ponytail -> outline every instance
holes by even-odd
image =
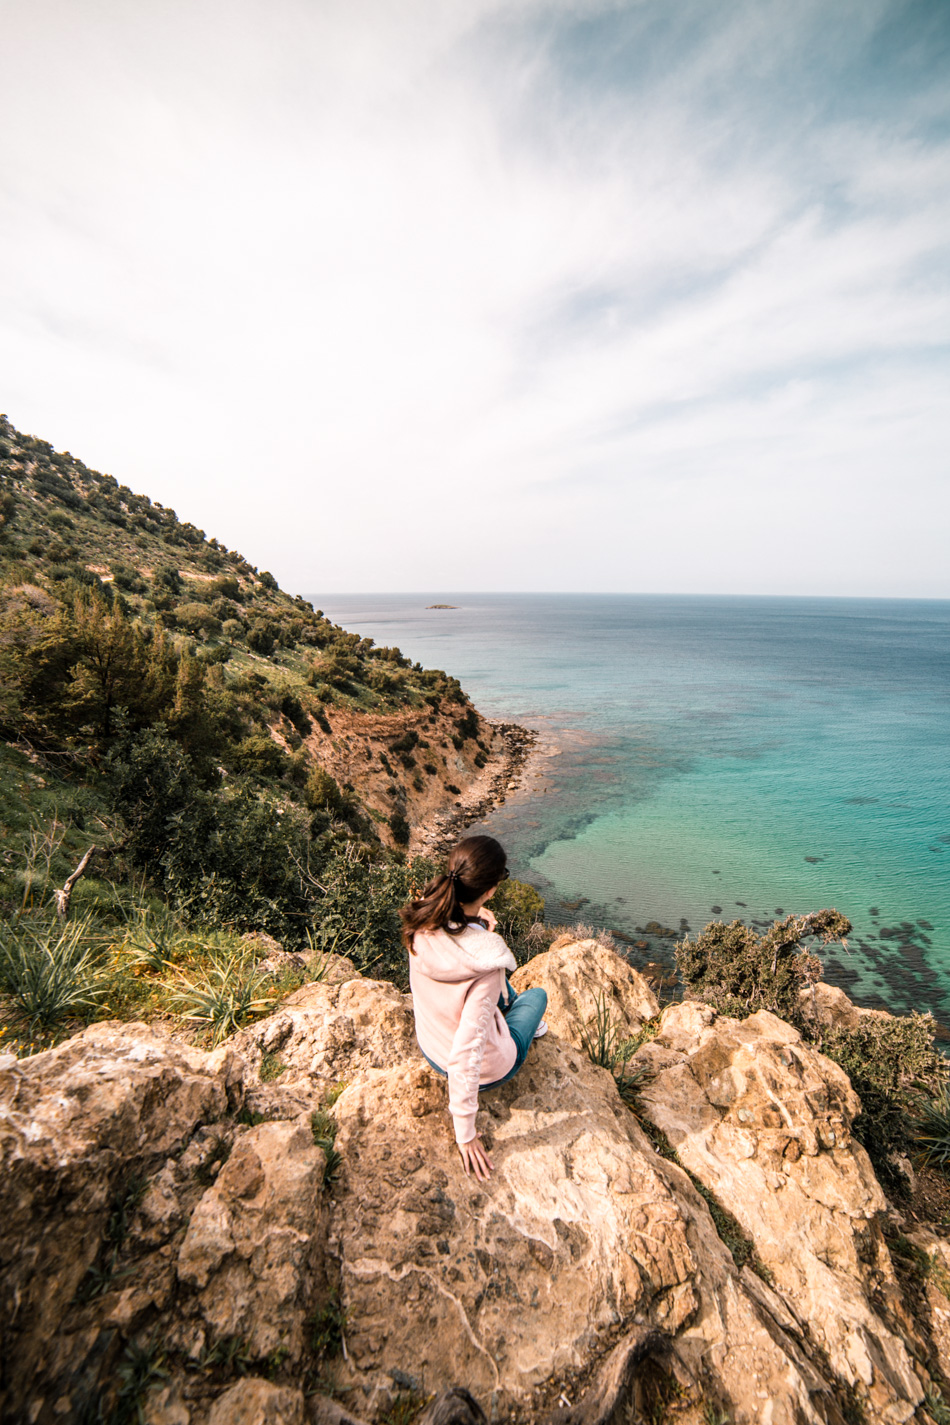
[[[413,938],[416,932],[441,929],[452,935],[459,935],[469,922],[462,906],[471,903],[508,876],[505,852],[497,841],[487,835],[467,838],[457,845],[449,855],[446,872],[428,883],[419,899],[414,900],[400,912],[403,944],[409,953],[413,953]]]

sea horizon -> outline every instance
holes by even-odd
[[[847,953],[834,945],[823,953],[827,977],[863,1002],[905,1012],[925,1008],[950,1025],[950,640],[950,600],[844,596],[419,592],[309,595],[335,622],[458,677],[480,712],[537,729],[543,747],[517,790],[479,826],[504,841],[514,875],[539,887],[550,919],[582,919],[621,935],[632,958],[671,960],[673,937],[716,919],[742,919],[761,928],[782,914],[836,906],[855,926]]]

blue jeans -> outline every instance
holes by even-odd
[[[518,994],[506,979],[509,998],[507,1008],[500,997],[498,1007],[504,1015],[509,1032],[516,1045],[516,1059],[514,1065],[504,1077],[491,1083],[479,1085],[479,1093],[506,1083],[518,1071],[525,1061],[529,1047],[547,1006],[546,991],[535,986]],[[443,1076],[447,1076],[447,1071],[428,1057],[424,1051],[420,1051],[433,1069]]]

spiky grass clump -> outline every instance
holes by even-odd
[[[12,1013],[30,1035],[53,1033],[68,1020],[93,1016],[108,993],[104,951],[100,938],[91,935],[88,917],[71,924],[62,925],[57,922],[38,923],[21,920],[6,927],[0,934],[0,991],[9,996]]]
[[[248,964],[246,956],[237,954],[228,959],[189,976],[183,972],[178,974],[177,987],[170,996],[171,1006],[186,1020],[210,1030],[212,1042],[216,1044],[243,1025],[272,1007],[276,999],[275,994],[264,992],[270,978]]]
[[[922,1102],[914,1124],[912,1136],[921,1164],[946,1170],[950,1164],[950,1090],[945,1086],[941,1092]]]
[[[324,1184],[331,1184],[338,1174],[342,1163],[342,1156],[335,1147],[337,1125],[330,1112],[331,1101],[325,1095],[322,1107],[311,1114],[311,1129],[315,1145],[324,1152],[326,1162],[324,1174]],[[335,1102],[336,1094],[331,1102]]]
[[[613,1016],[605,994],[601,992],[595,996],[595,1011],[593,1016],[581,1026],[580,1033],[582,1044],[591,1061],[596,1065],[613,1071],[617,1065],[620,1058],[620,1051],[623,1040],[622,1028]]]

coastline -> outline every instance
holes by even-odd
[[[505,801],[508,793],[516,790],[539,741],[539,732],[514,723],[485,719],[492,728],[496,742],[500,739],[502,746],[487,764],[482,774],[471,783],[452,807],[436,811],[412,831],[409,849],[411,854],[438,858],[446,854],[466,828],[487,816]]]

